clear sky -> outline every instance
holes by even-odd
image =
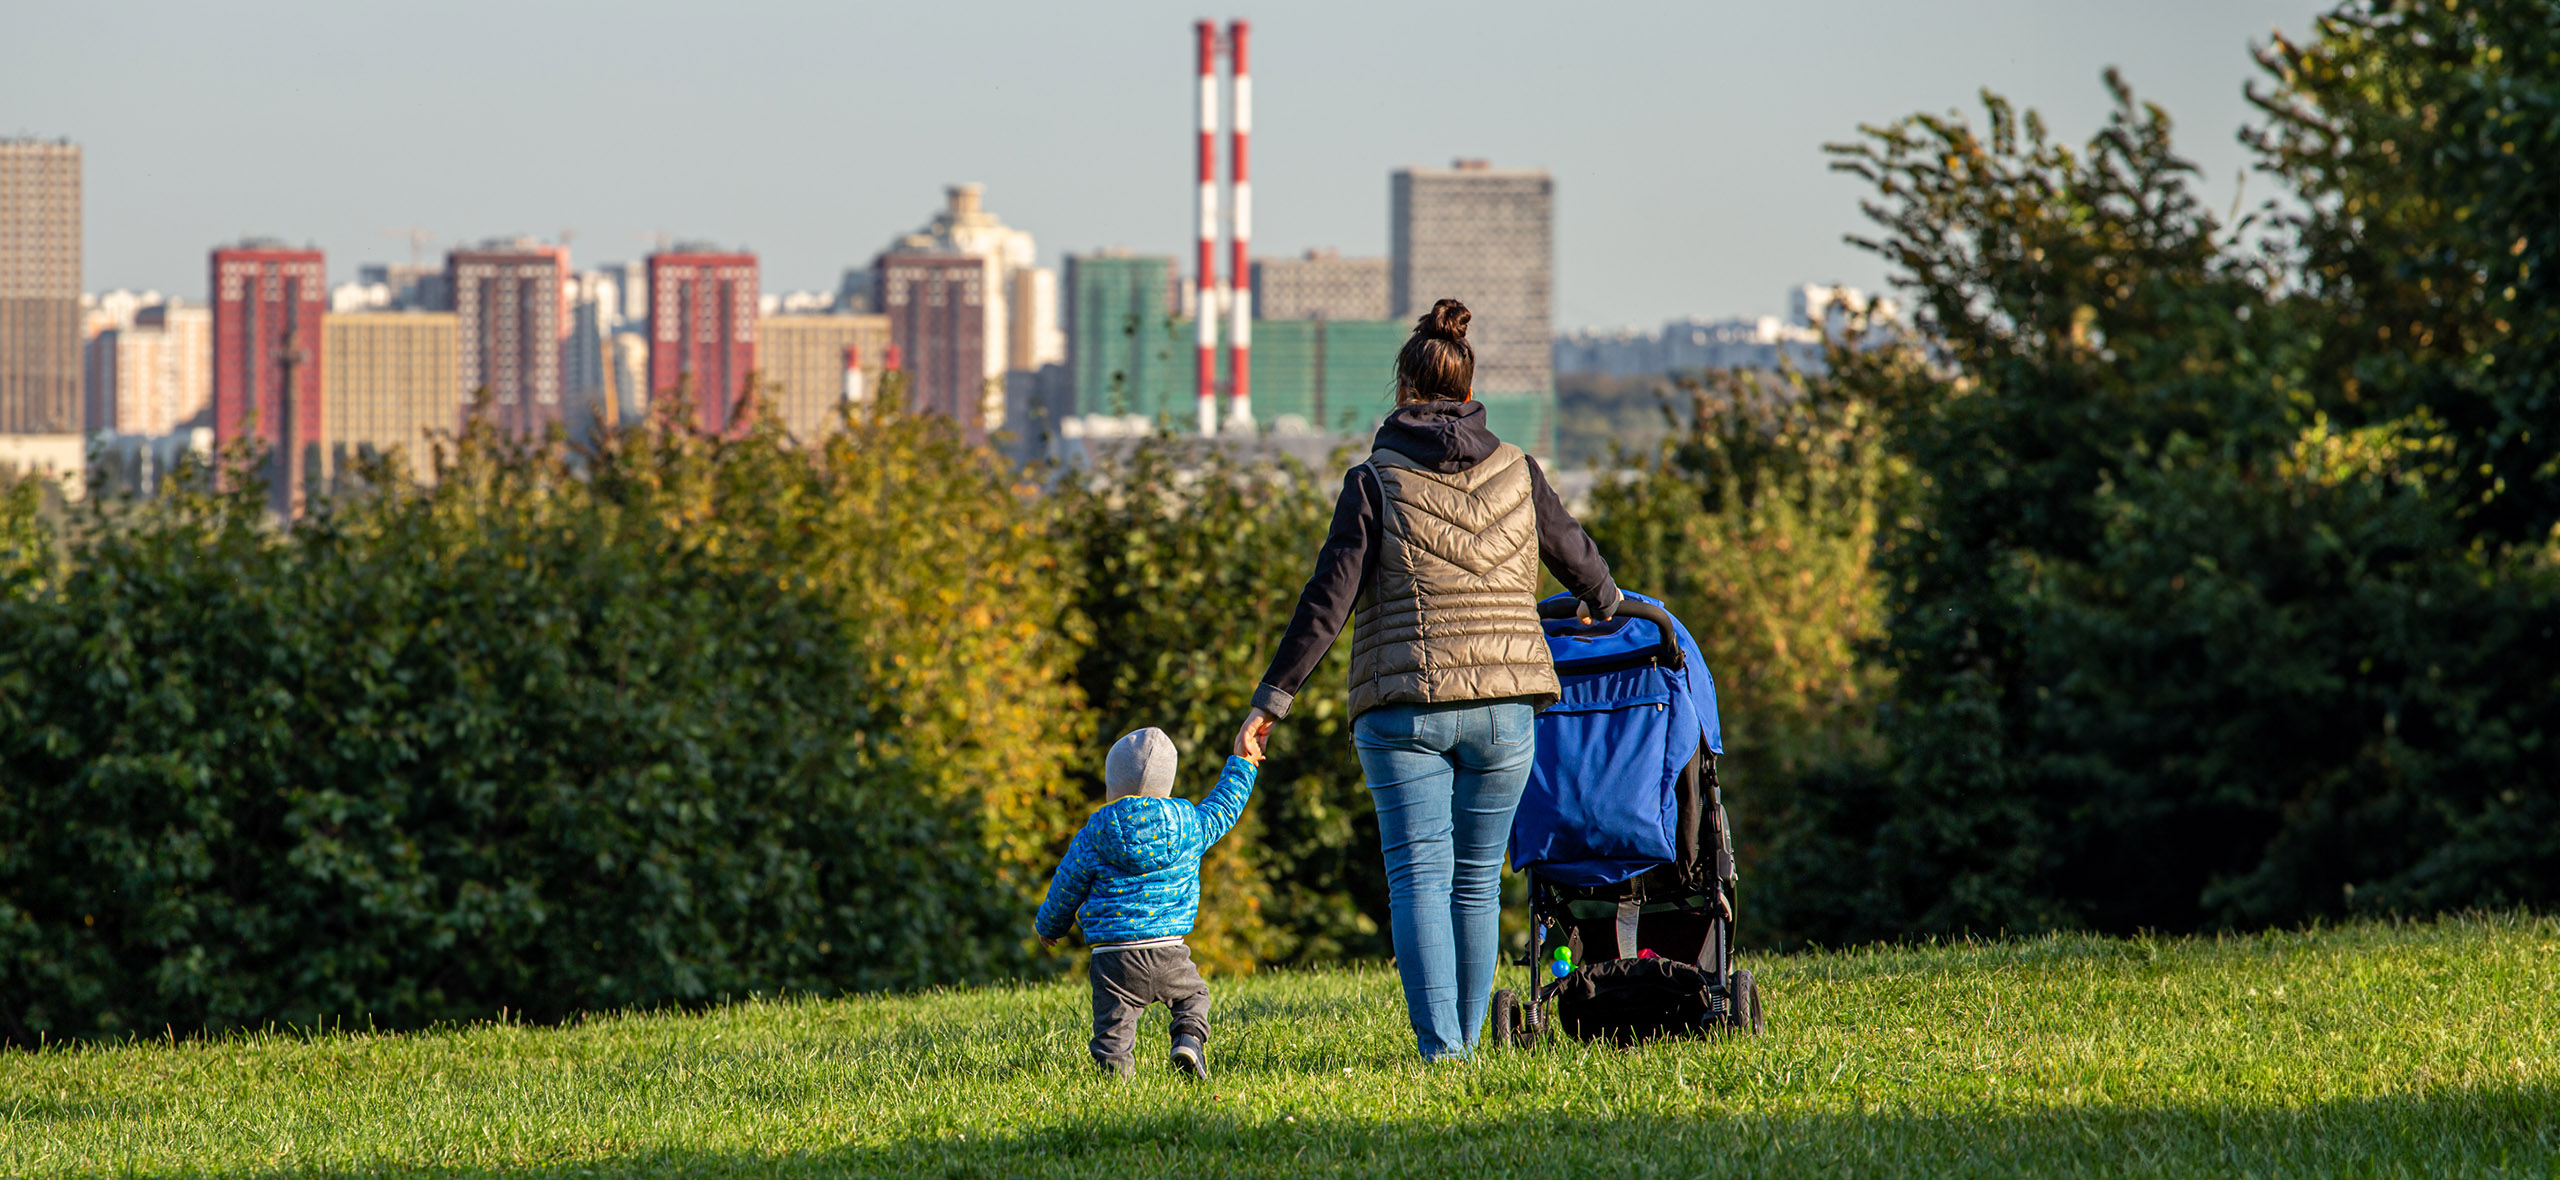
[[[747,246],[762,254],[767,290],[822,287],[934,211],[946,181],[983,180],[991,210],[1036,235],[1044,258],[1110,245],[1188,256],[1192,170],[1190,20],[1238,15],[1254,21],[1256,252],[1384,253],[1389,170],[1468,156],[1552,169],[1559,185],[1557,324],[1564,328],[1781,311],[1784,288],[1800,280],[1879,286],[1884,268],[1840,239],[1859,226],[1857,181],[1827,172],[1821,145],[1912,111],[1968,108],[1986,85],[2043,111],[2062,134],[2085,138],[2106,107],[2099,72],[2111,63],[2178,118],[2183,149],[2208,171],[2218,206],[2241,178],[2250,46],[2278,27],[2299,35],[2324,6],[2304,0],[1836,0],[1826,3],[1558,4],[1533,0],[1310,0],[1209,13],[1193,3],[567,3],[442,0],[434,4],[7,0],[0,46],[0,133],[71,137],[86,147],[86,284],[202,296],[208,247],[250,233],[322,245],[339,282],[361,261],[406,259],[412,225],[444,244],[496,235],[572,233],[579,264],[638,257],[658,232]]]

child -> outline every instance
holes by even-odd
[[[1197,805],[1171,798],[1177,755],[1169,736],[1152,727],[1128,733],[1111,747],[1105,762],[1106,805],[1086,823],[1073,842],[1034,921],[1043,945],[1055,946],[1072,921],[1080,921],[1092,952],[1089,970],[1094,1010],[1090,1053],[1097,1064],[1123,1077],[1134,1076],[1132,1055],[1137,1024],[1150,1004],[1163,1001],[1173,1011],[1171,1063],[1197,1079],[1207,1078],[1208,993],[1183,940],[1192,928],[1199,901],[1199,862],[1204,853],[1235,824],[1250,796],[1261,758],[1230,757],[1215,789]]]

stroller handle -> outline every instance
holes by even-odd
[[[1663,607],[1623,596],[1612,617],[1622,618],[1631,617],[1653,623],[1659,638],[1655,655],[1669,667],[1678,668],[1685,665],[1685,656],[1676,639],[1673,618]],[[1582,605],[1576,600],[1569,597],[1541,601],[1538,614],[1542,620],[1579,619]]]

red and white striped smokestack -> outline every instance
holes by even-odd
[[[849,346],[843,350],[844,369],[842,379],[842,398],[845,403],[858,407],[864,402],[862,375],[859,366],[859,351],[857,347]]]
[[[1213,21],[1195,21],[1197,48],[1198,159],[1197,228],[1198,235],[1196,325],[1197,330],[1196,393],[1199,428],[1202,436],[1214,436],[1217,430],[1214,369],[1219,301],[1215,273],[1215,248],[1218,229],[1217,192],[1215,174],[1215,137],[1218,120],[1216,74],[1217,32]]]
[[[1230,363],[1228,428],[1239,431],[1250,431],[1253,420],[1250,395],[1251,291],[1249,252],[1252,212],[1248,149],[1251,126],[1251,85],[1248,60],[1249,22],[1238,19],[1229,23],[1228,42],[1232,94],[1231,129],[1230,263],[1229,328]]]

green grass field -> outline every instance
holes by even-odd
[[[1217,984],[1213,1082],[1189,1085],[1164,1069],[1159,1008],[1134,1084],[1099,1078],[1084,1062],[1086,1005],[1081,981],[880,999],[750,1002],[695,1015],[625,1015],[566,1028],[482,1026],[415,1035],[257,1036],[0,1055],[0,1175],[614,1176],[781,1175],[1210,1177],[1303,1174],[1425,1178],[1807,1175],[2560,1175],[2560,921],[2500,917],[2226,939],[2131,941],[2079,938],[1763,958],[1768,1035],[1622,1049],[1574,1045],[1487,1054],[1471,1065],[1417,1064],[1391,971],[1278,973]]]

